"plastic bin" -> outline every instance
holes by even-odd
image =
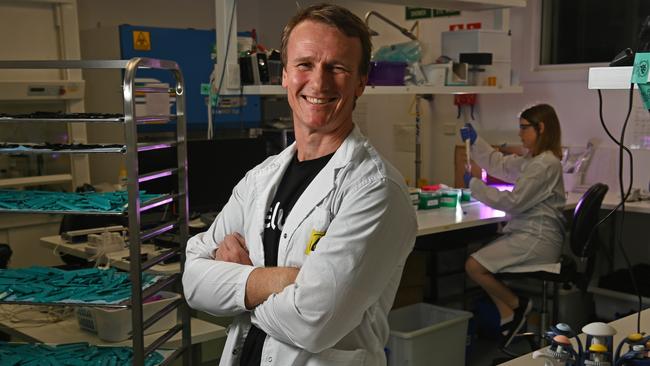
[[[390,336],[387,344],[388,366],[419,366],[438,365],[461,366],[465,364],[466,343],[469,318],[473,315],[469,312],[446,308],[424,303],[420,303],[394,310],[389,313]]]
[[[592,293],[594,298],[595,310],[596,315],[599,319],[607,321],[612,321],[635,312],[639,311],[638,299],[637,295],[620,292],[593,286],[588,286],[588,292]],[[650,307],[650,298],[646,297],[642,297],[642,308],[645,309]]]
[[[404,80],[407,64],[404,62],[378,61],[372,61],[370,67],[368,81],[368,85],[375,86],[400,86],[404,85]]]
[[[79,307],[76,311],[77,320],[80,328],[97,334],[100,339],[110,342],[116,342],[125,340],[129,338],[129,334],[132,330],[131,309],[124,309],[93,307]],[[143,317],[145,320],[173,301],[180,298],[180,294],[163,291],[156,294],[163,296],[158,300],[143,304]],[[144,331],[145,335],[166,330],[177,324],[177,310],[176,308]]]

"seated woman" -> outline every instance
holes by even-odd
[[[559,259],[564,238],[564,217],[562,213],[565,201],[561,162],[561,132],[558,118],[553,108],[546,104],[540,104],[522,111],[519,120],[519,135],[523,145],[528,151],[526,156],[504,155],[494,149],[477,135],[470,123],[461,129],[461,139],[471,141],[471,158],[493,176],[504,181],[514,183],[513,191],[500,191],[487,185],[479,179],[473,177],[469,182],[473,197],[494,208],[508,213],[512,218],[504,229],[504,235],[472,254],[468,259],[465,266],[467,274],[485,290],[494,302],[500,313],[502,326],[505,330],[502,346],[506,348],[523,325],[532,307],[531,301],[514,293],[492,274],[502,272],[515,272],[546,271],[556,273],[560,271]]]

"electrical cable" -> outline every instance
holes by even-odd
[[[633,105],[633,98],[634,84],[631,82],[629,92],[629,101],[627,114],[621,132],[619,148],[619,183],[621,196],[620,225],[618,233],[618,244],[627,266],[628,270],[634,290],[638,297],[639,309],[637,316],[637,333],[641,333],[640,325],[642,306],[642,299],[638,284],[634,275],[631,264],[623,245],[623,239],[625,216],[625,202],[628,198],[631,192],[633,183],[633,158],[630,153],[630,164],[629,183],[627,191],[624,196],[623,167],[623,157],[625,132],[628,124]]]
[[[11,327],[16,329],[36,327],[40,327],[47,324],[56,323],[64,320],[71,316],[74,312],[74,308],[69,306],[26,306],[15,307],[9,306],[0,306],[0,321],[7,321],[12,323]],[[42,314],[41,317],[35,315],[37,314]],[[6,327],[0,326],[0,329]]]
[[[640,314],[642,307],[642,300],[638,285],[633,273],[631,264],[623,245],[623,229],[625,214],[625,202],[631,193],[633,177],[633,156],[630,150],[624,144],[624,136],[631,112],[633,104],[633,96],[634,84],[630,84],[629,92],[628,109],[625,120],[622,127],[620,140],[617,140],[610,132],[605,123],[603,115],[603,103],[601,90],[598,90],[599,104],[599,115],[601,124],[609,138],[619,147],[619,185],[621,202],[609,212],[592,228],[583,251],[583,257],[584,257],[590,242],[597,231],[597,228],[610,218],[612,214],[620,209],[621,213],[619,217],[620,225],[615,225],[615,243],[617,243],[622,254],[628,270],[634,290],[637,295],[639,304],[639,311],[637,315],[637,332],[640,332]],[[624,151],[628,154],[630,167],[629,180],[627,191],[624,190],[623,173]]]
[[[210,107],[210,114],[214,113],[214,110],[218,109],[219,102],[221,90],[223,83],[224,77],[226,70],[227,60],[227,56],[229,53],[230,44],[232,28],[235,12],[237,5],[238,0],[234,0],[232,7],[231,12],[228,29],[228,33],[226,41],[225,55],[219,82],[216,94],[216,98],[215,107],[213,111]],[[208,126],[209,139],[212,139],[212,135],[213,131],[212,124]],[[211,114],[209,123],[210,121],[211,123],[214,119]],[[212,103],[211,96],[210,97],[209,103]]]

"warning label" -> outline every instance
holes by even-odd
[[[133,31],[133,40],[134,50],[143,51],[151,51],[150,32],[146,31]]]

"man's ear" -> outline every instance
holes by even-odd
[[[368,76],[366,75],[360,77],[359,84],[356,89],[355,94],[355,95],[357,98],[361,96],[363,93],[368,80]]]

